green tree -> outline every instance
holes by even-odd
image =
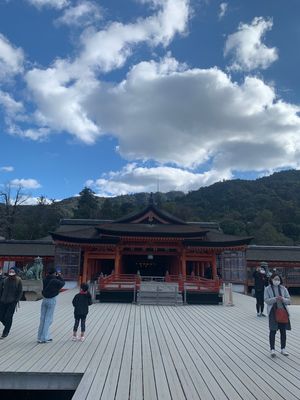
[[[74,218],[81,219],[90,219],[97,218],[99,214],[99,208],[97,199],[94,192],[90,189],[90,188],[86,187],[79,193],[79,198],[77,207],[74,212]]]
[[[274,226],[267,222],[257,231],[256,232],[254,236],[254,244],[269,245],[293,245],[293,241],[280,232],[278,232]]]

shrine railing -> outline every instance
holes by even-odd
[[[167,274],[165,277],[143,276],[136,274],[117,274],[113,273],[104,277],[100,276],[98,280],[98,290],[132,290],[137,291],[140,287],[140,283],[143,281],[150,282],[148,281],[171,283],[178,283],[178,288],[180,292],[188,291],[209,292],[219,292],[221,286],[221,282],[219,278],[214,279],[208,279],[196,276],[171,275]]]

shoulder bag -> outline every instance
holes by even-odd
[[[275,319],[277,323],[288,323],[289,321],[289,315],[286,309],[284,304],[283,303],[283,308],[279,308],[277,307],[277,303],[275,303],[273,307],[274,307],[275,313]],[[278,287],[279,291],[279,295],[281,296],[281,291],[280,286]],[[274,288],[272,286],[273,294],[274,292],[274,297],[276,297],[275,294]]]

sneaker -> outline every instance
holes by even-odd
[[[262,315],[259,313],[257,313],[257,317],[260,317]]]
[[[41,340],[37,340],[38,345],[39,344],[43,343],[45,342]]]
[[[49,339],[44,342],[46,343],[50,343],[54,340],[53,339]]]
[[[267,316],[263,313],[261,313],[260,315],[261,317],[265,317]]]
[[[81,335],[80,340],[82,343],[85,339],[85,337],[83,336],[82,337]]]
[[[283,349],[281,349],[281,354],[283,354],[285,356],[289,356],[289,354],[286,350],[285,348]]]
[[[72,336],[72,341],[77,341],[77,337],[76,336]]]
[[[276,354],[274,349],[273,348],[270,352],[270,354],[272,358],[276,357]]]

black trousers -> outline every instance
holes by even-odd
[[[262,313],[264,309],[264,291],[257,291],[255,290],[256,303],[256,307],[257,313]]]
[[[75,315],[75,321],[73,329],[74,332],[78,332],[77,331],[79,324],[80,322],[81,324],[81,332],[84,333],[86,328],[85,324],[86,320],[86,315]]]
[[[4,326],[3,335],[6,336],[9,334],[12,325],[13,317],[17,302],[12,302],[14,303],[10,303],[4,304],[6,303],[0,303],[0,320]]]
[[[284,327],[280,326],[280,322],[278,325],[278,326],[280,333],[280,339],[281,349],[284,349],[286,346],[286,330],[285,325]],[[275,349],[275,342],[276,330],[270,330],[269,336],[270,348],[271,350]],[[284,325],[286,324],[282,324]]]

